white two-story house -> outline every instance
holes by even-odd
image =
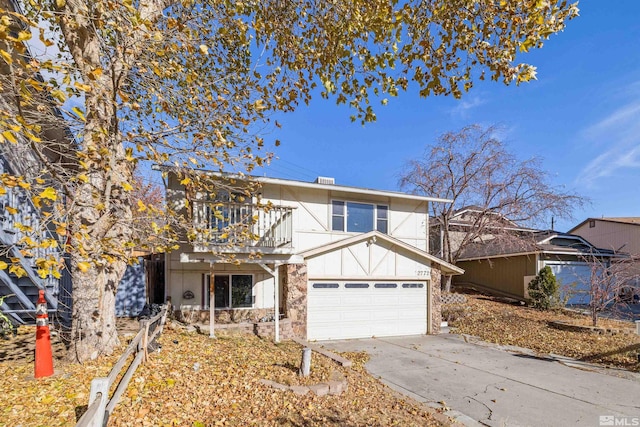
[[[277,311],[279,321],[290,323],[294,335],[311,340],[317,340],[435,333],[440,327],[440,274],[462,274],[462,270],[428,253],[429,203],[449,203],[445,200],[396,192],[336,185],[332,178],[318,178],[314,183],[261,177],[240,178],[260,185],[253,196],[234,197],[220,191],[213,200],[182,182],[169,168],[168,173],[167,201],[192,221],[197,232],[193,241],[166,255],[166,293],[180,313],[200,311],[202,321],[214,313],[215,322],[258,322],[272,319]],[[243,229],[244,237],[229,244],[232,234],[240,234]]]

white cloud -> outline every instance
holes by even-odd
[[[456,115],[466,117],[468,111],[472,109],[480,106],[486,103],[486,101],[478,96],[474,96],[472,97],[466,97],[457,101],[457,105],[453,108],[449,110],[449,114]]]
[[[622,169],[640,169],[640,101],[634,101],[620,107],[596,123],[590,126],[582,132],[584,142],[596,147],[601,153],[584,167],[579,174],[577,181],[588,188],[594,188],[597,184],[598,180],[605,177],[614,176],[616,172]]]
[[[632,121],[638,121],[636,119],[640,117],[640,102],[636,102],[623,106],[597,123],[587,128],[584,132],[585,136],[590,137],[594,139],[600,136],[600,134],[605,133],[613,129],[618,129],[623,130]]]

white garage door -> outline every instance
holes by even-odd
[[[561,298],[568,298],[567,304],[571,305],[580,304],[588,304],[590,300],[589,291],[589,280],[591,272],[589,265],[582,263],[546,263],[544,264],[550,266],[556,278],[560,283]]]
[[[377,336],[393,336],[423,334],[427,333],[427,282],[352,281],[344,282],[319,280],[308,282],[308,302],[307,333],[310,340],[361,338]]]

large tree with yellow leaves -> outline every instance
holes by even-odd
[[[522,53],[541,46],[549,36],[563,29],[567,20],[577,15],[577,7],[564,1],[444,0],[403,1],[383,0],[330,1],[326,0],[90,0],[26,0],[19,12],[4,0],[0,23],[3,107],[0,117],[1,142],[8,151],[20,144],[37,154],[37,171],[3,179],[4,185],[24,184],[58,227],[68,232],[73,284],[72,356],[80,361],[111,351],[117,342],[114,311],[115,292],[135,243],[131,210],[152,209],[131,197],[134,165],[140,162],[170,164],[185,172],[199,168],[219,169],[237,161],[248,169],[265,161],[261,131],[276,111],[291,111],[301,102],[308,103],[315,92],[353,108],[352,121],[375,121],[373,105],[406,90],[418,90],[421,96],[442,95],[462,96],[477,80],[488,78],[507,84],[525,82],[535,77],[535,67],[519,61]],[[46,129],[63,129],[63,120],[75,139],[57,137]],[[25,43],[32,45],[31,55],[26,55]]]

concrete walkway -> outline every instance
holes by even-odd
[[[640,422],[640,376],[623,371],[624,377],[618,377],[593,366],[579,363],[573,364],[570,358],[538,358],[525,348],[516,352],[456,335],[442,334],[435,336],[417,336],[322,342],[323,347],[336,351],[366,351],[372,356],[366,367],[369,372],[394,389],[417,400],[431,405],[449,408],[448,415],[467,425],[514,426],[600,426],[600,416],[614,415],[630,417],[627,422]]]

